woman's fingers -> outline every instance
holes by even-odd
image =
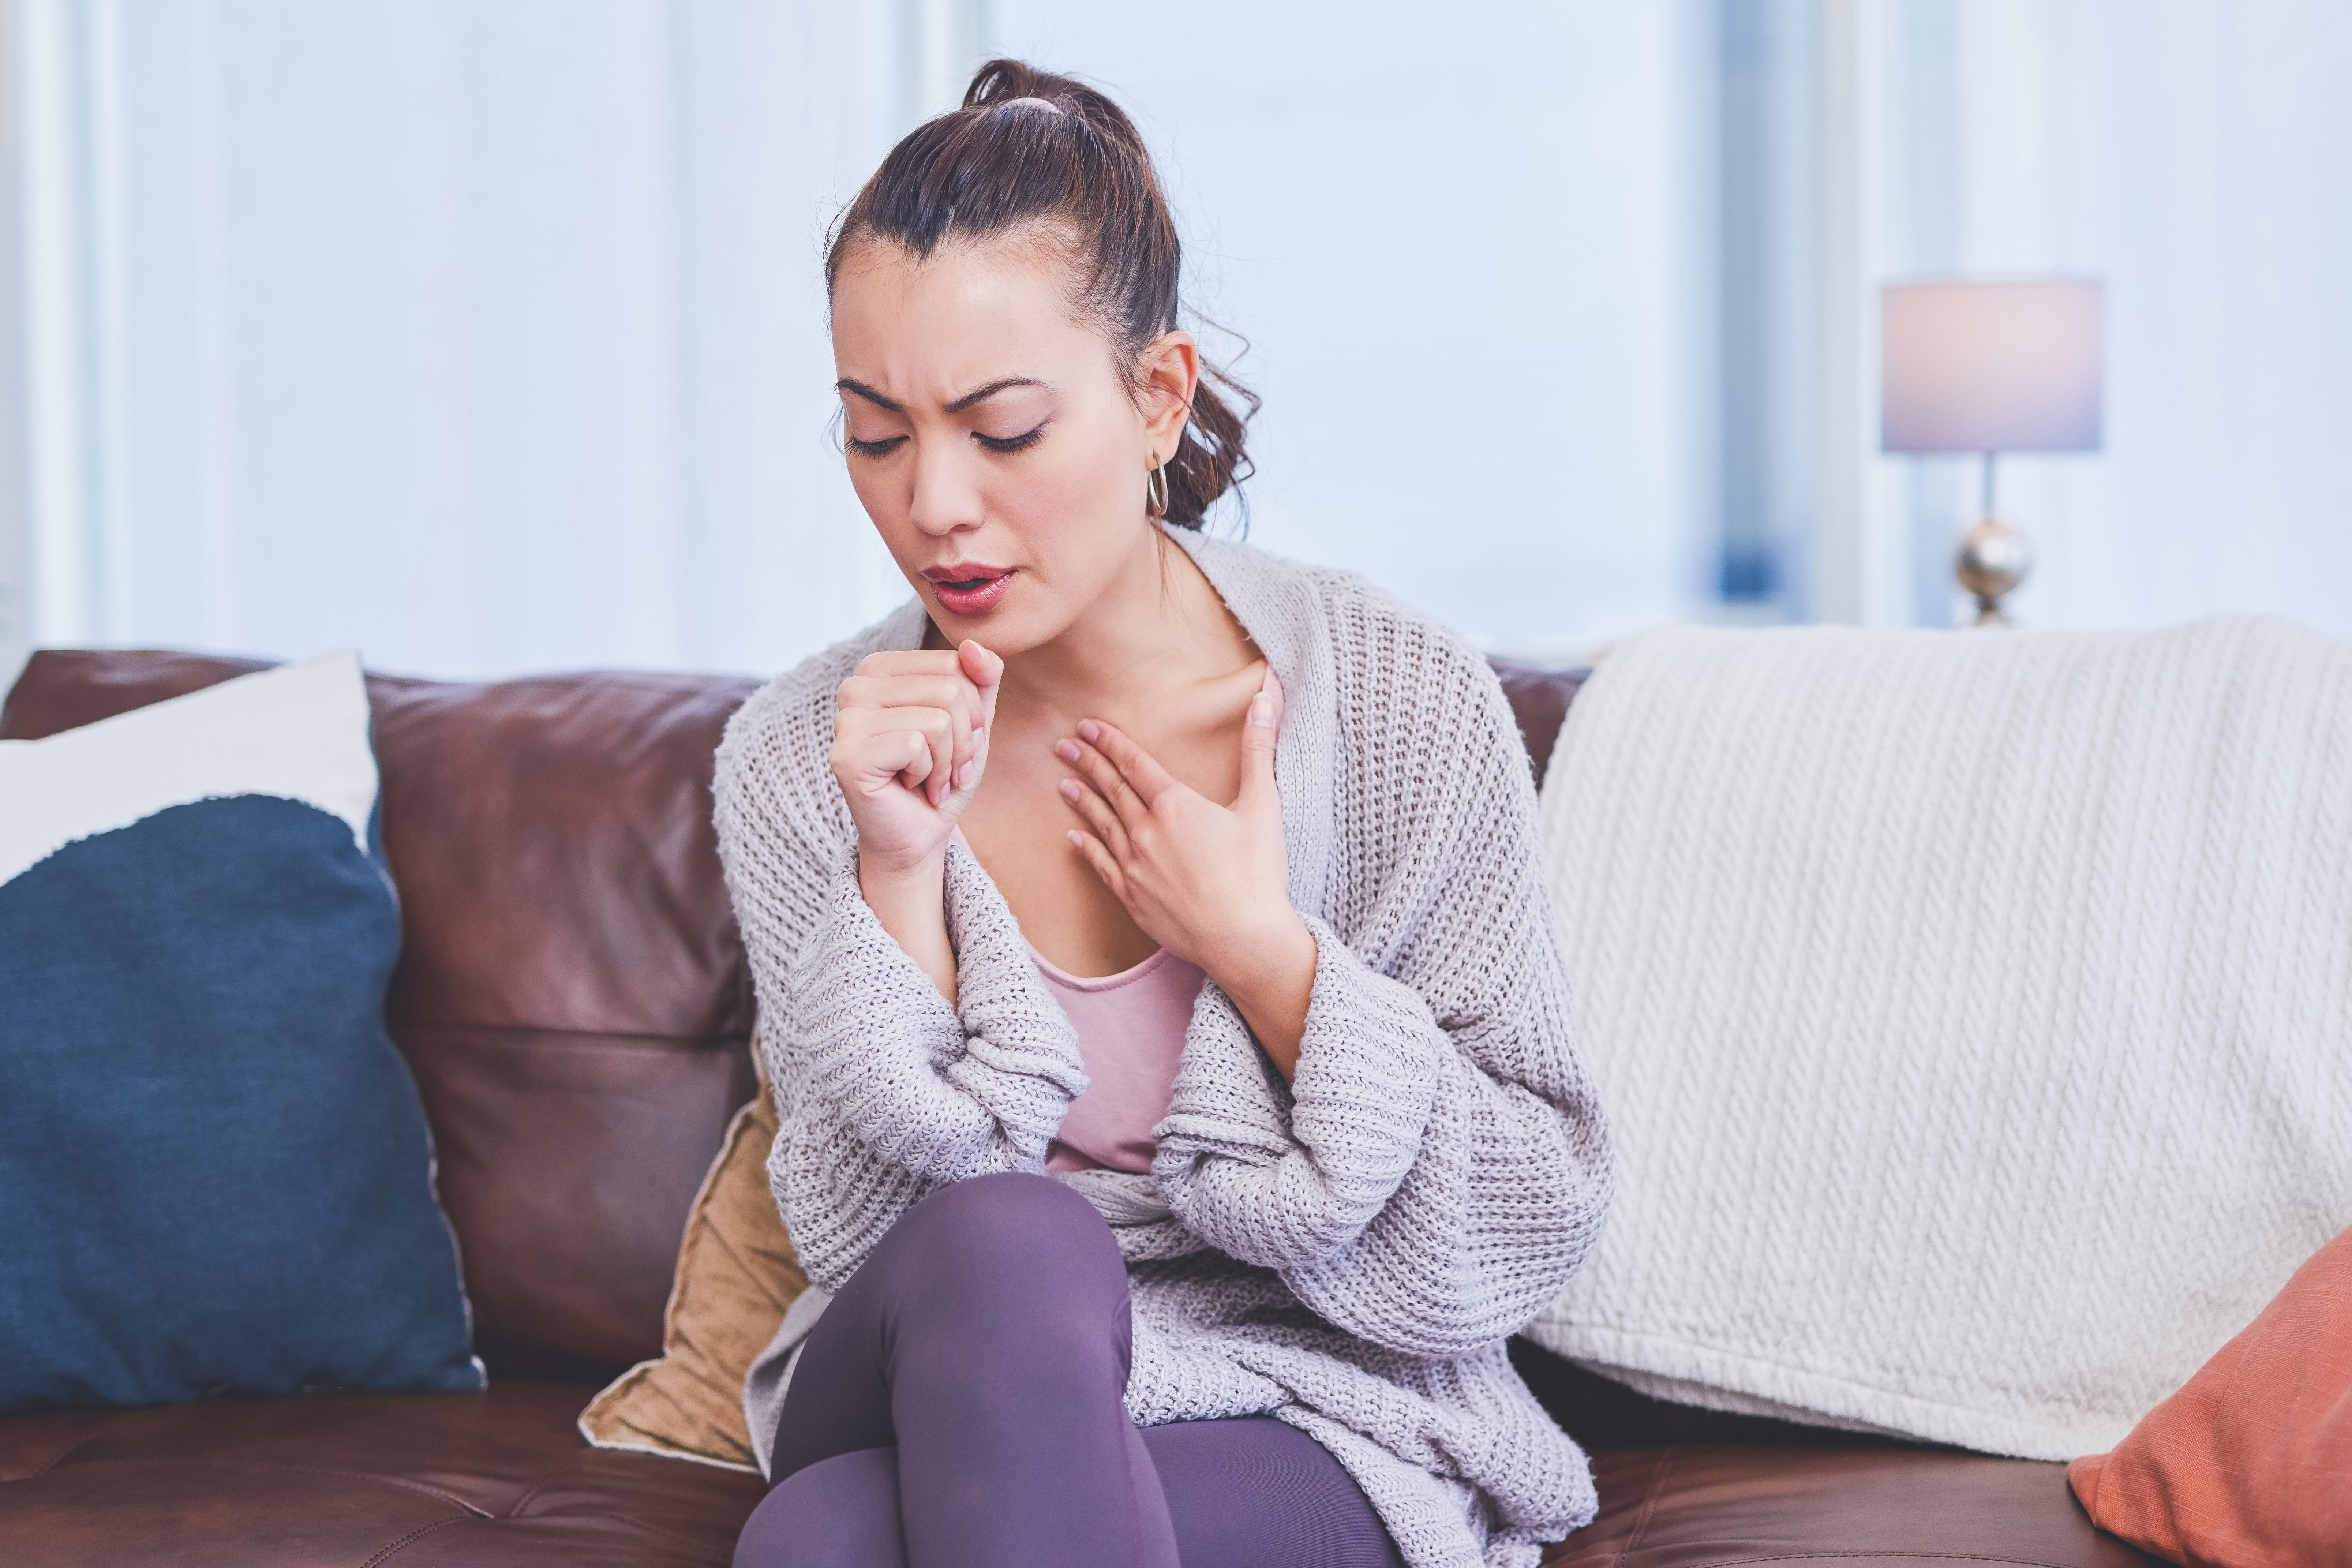
[[[931,764],[921,783],[932,805],[941,804],[956,786],[956,775],[961,764],[970,755],[968,728],[957,716],[941,710],[926,708],[905,710],[919,715],[922,721],[921,728],[930,742]]]
[[[945,778],[973,758],[978,750],[982,705],[979,691],[952,661],[947,671],[887,674],[859,673],[843,683],[838,699],[844,710],[937,710],[948,717],[940,733],[948,739],[948,752],[937,760],[939,775]],[[953,661],[957,655],[930,655]]]
[[[1156,804],[1160,794],[1178,784],[1147,752],[1110,723],[1089,720],[1079,724],[1079,739],[1099,751],[1148,809]]]
[[[1097,838],[1111,851],[1115,859],[1124,859],[1128,851],[1128,837],[1123,825],[1108,804],[1098,794],[1079,780],[1066,779],[1061,783],[1060,791],[1066,803],[1076,810]]]
[[[1241,748],[1242,775],[1234,809],[1244,815],[1268,813],[1279,817],[1280,805],[1276,766],[1279,710],[1274,694],[1263,689],[1252,699],[1244,717]]]
[[[958,654],[954,650],[913,649],[885,651],[867,656],[859,662],[856,677],[916,676],[954,674],[959,667]]]
[[[934,805],[976,778],[982,738],[982,695],[963,671],[961,653],[919,650],[910,653],[873,656],[861,663],[859,673],[842,683],[838,697],[843,722],[855,713],[896,715],[890,721],[914,727],[931,738],[933,755],[925,774],[931,782],[928,793]]]
[[[967,639],[956,651],[959,667],[965,679],[971,683],[979,700],[976,722],[984,729],[992,723],[1004,666],[1003,658],[974,640]]]
[[[839,690],[839,701],[843,708],[935,707],[976,721],[979,709],[976,688],[958,669],[944,673],[887,676],[856,675],[844,681]]]
[[[1136,789],[1096,747],[1075,741],[1065,740],[1056,744],[1056,755],[1077,771],[1093,794],[1099,798],[1130,835],[1139,827],[1150,810]]]
[[[957,764],[950,779],[950,793],[967,794],[975,788],[984,770],[990,749],[990,735],[983,727],[973,731],[973,742],[971,756]]]
[[[1109,853],[1099,840],[1086,833],[1071,830],[1068,836],[1074,846],[1109,890],[1124,903],[1127,900],[1124,875],[1118,861]]]
[[[1082,773],[1087,782],[1108,803],[1130,837],[1170,790],[1184,788],[1146,752],[1112,725],[1088,720],[1079,726],[1079,740],[1065,740],[1056,745],[1056,754]]]
[[[952,764],[951,717],[940,710],[896,708],[844,710],[836,722],[836,755],[846,757],[854,766],[869,772],[887,766],[908,788],[922,788],[934,804],[945,795]]]
[[[951,777],[956,765],[955,720],[948,711],[932,708],[895,708],[879,710],[878,725],[887,727],[881,732],[902,731],[920,738],[924,755],[901,775],[910,788],[920,788],[931,805],[938,805],[951,787]]]
[[[830,762],[837,776],[846,775],[844,787],[850,787],[854,781],[858,791],[865,793],[887,785],[919,786],[931,768],[931,748],[929,736],[902,728],[871,733],[845,732],[837,736]]]

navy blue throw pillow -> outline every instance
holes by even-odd
[[[10,876],[8,830],[0,828],[0,1411],[324,1390],[474,1389],[482,1385],[452,1234],[433,1194],[430,1137],[415,1084],[384,1030],[383,1003],[400,940],[397,901],[374,842],[373,756],[362,784],[346,736],[331,761],[346,776],[323,786],[318,755],[294,759],[283,792],[250,777],[159,808],[89,808],[130,822],[74,837]],[[0,754],[0,809],[62,822],[85,808],[58,791],[83,762],[118,769],[140,735],[126,728],[64,770]],[[335,688],[327,719],[366,723],[357,663],[345,654],[236,682],[278,680],[274,701],[298,723],[323,721],[310,698]],[[242,714],[165,715],[155,738],[174,751],[145,773],[170,782],[188,773],[187,746],[228,742],[273,714],[248,691]],[[248,775],[277,771],[290,745],[282,735],[219,766]],[[119,726],[229,690],[225,686],[107,722]],[[119,773],[107,773],[89,793],[123,792]]]

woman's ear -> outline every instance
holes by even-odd
[[[1163,334],[1144,351],[1140,370],[1143,391],[1141,407],[1146,418],[1145,433],[1150,448],[1163,463],[1172,458],[1180,443],[1198,381],[1200,363],[1198,345],[1188,332],[1172,331]]]

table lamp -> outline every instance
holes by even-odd
[[[2023,579],[2031,561],[2024,537],[1995,515],[1996,459],[2001,453],[2096,451],[2102,443],[2103,289],[2095,279],[2049,279],[1890,283],[1882,291],[1882,449],[1900,453],[1975,453],[1982,458],[1981,515],[1962,535],[1957,565],[1959,583],[1976,599],[1979,626],[2005,625],[2000,600]]]

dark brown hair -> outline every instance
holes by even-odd
[[[1105,331],[1132,380],[1145,347],[1178,325],[1181,249],[1174,223],[1147,150],[1129,118],[1103,93],[1071,78],[1041,72],[1017,60],[994,59],[979,69],[958,109],[928,121],[900,141],[835,223],[824,269],[829,297],[850,249],[869,237],[887,239],[920,261],[950,238],[988,238],[1033,228],[1070,251],[1073,304],[1082,318]],[[1210,505],[1250,473],[1244,430],[1260,401],[1223,370],[1205,362],[1178,450],[1166,463],[1168,524],[1197,528]]]

